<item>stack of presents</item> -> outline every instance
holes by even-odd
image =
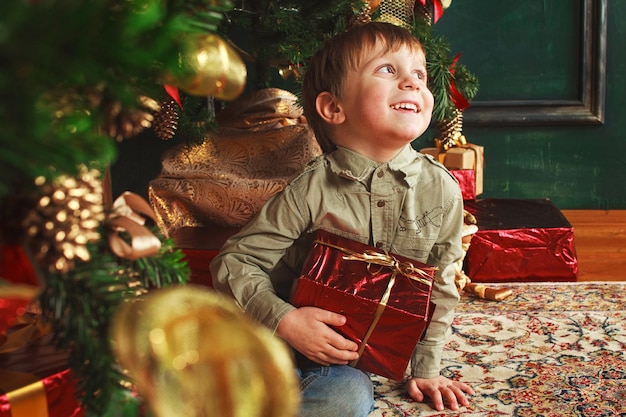
[[[548,199],[477,199],[483,189],[484,147],[461,141],[448,149],[438,143],[438,147],[422,148],[421,152],[432,156],[444,164],[458,180],[462,190],[465,209],[475,218],[477,230],[472,237],[464,262],[465,272],[473,282],[487,283],[548,281],[553,282],[576,281],[578,265],[574,243],[574,232],[572,226],[557,207]]]
[[[38,279],[29,259],[20,245],[2,244],[0,248],[0,417],[32,417],[39,416],[62,417],[83,417],[84,411],[75,394],[75,385],[72,372],[68,367],[69,352],[56,349],[52,340],[53,334],[39,320],[38,312],[32,308],[31,301],[36,298],[41,288],[41,283]]]

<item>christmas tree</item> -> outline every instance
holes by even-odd
[[[449,5],[437,0],[367,2],[351,0],[320,1],[264,0],[241,3],[240,8],[225,0],[26,0],[1,2],[0,9],[0,92],[0,116],[3,128],[0,132],[0,245],[23,247],[30,255],[43,287],[38,300],[42,318],[51,326],[58,347],[72,351],[70,365],[78,378],[78,390],[88,415],[137,415],[138,405],[125,374],[118,367],[108,343],[110,322],[120,304],[146,294],[150,289],[186,282],[189,272],[181,252],[155,226],[143,201],[130,194],[109,202],[103,178],[109,164],[115,160],[118,142],[130,139],[145,129],[153,129],[161,140],[183,135],[188,140],[201,141],[213,126],[213,100],[230,101],[243,91],[247,76],[243,59],[251,61],[257,75],[256,90],[271,85],[274,74],[294,80],[297,90],[305,72],[307,60],[326,39],[354,24],[377,20],[403,25],[421,39],[426,49],[430,84],[436,103],[433,116],[442,128],[442,136],[453,138],[460,132],[462,111],[476,93],[478,85],[472,74],[452,56],[444,39],[433,34],[432,27]],[[152,241],[151,249],[143,251],[133,245],[138,233]],[[248,38],[245,45],[235,46],[233,40],[243,38]]]
[[[117,142],[129,139],[163,117],[162,111],[173,100],[178,101],[177,87],[195,89],[206,95],[234,94],[230,91],[210,89],[193,65],[179,60],[209,36],[214,36],[230,3],[197,1],[33,0],[3,2],[0,6],[1,117],[0,152],[0,248],[22,247],[29,254],[42,286],[38,306],[42,320],[51,327],[57,347],[71,351],[69,364],[78,380],[77,389],[88,415],[120,415],[119,404],[129,404],[126,414],[137,411],[125,376],[116,365],[108,343],[110,322],[119,304],[142,295],[152,288],[186,282],[189,272],[180,252],[171,241],[157,232],[149,215],[151,208],[132,195],[123,196],[114,202],[106,201],[103,183],[106,166],[115,159]],[[206,119],[199,107],[183,96],[180,120]],[[138,247],[136,239],[149,242],[148,247]],[[12,279],[2,272],[3,282]]]

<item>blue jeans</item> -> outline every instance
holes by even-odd
[[[362,371],[346,365],[334,365],[330,366],[316,366],[298,370],[302,395],[302,408],[300,417],[366,417],[372,409],[374,404],[373,393],[373,385],[368,374]]]

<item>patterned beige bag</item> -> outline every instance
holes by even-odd
[[[274,88],[257,90],[231,103],[217,115],[218,130],[212,133],[199,145],[177,145],[165,152],[162,158],[162,169],[158,177],[150,182],[148,192],[149,199],[157,215],[160,228],[170,234],[179,228],[204,226],[241,227],[249,221],[272,195],[282,190],[288,182],[302,171],[309,160],[322,153],[296,101],[296,96],[289,92]]]

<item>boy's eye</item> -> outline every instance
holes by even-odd
[[[382,72],[391,74],[395,73],[394,68],[390,65],[385,65],[379,68],[379,72]]]
[[[422,80],[426,80],[427,76],[427,75],[425,71],[417,70],[416,72],[415,70],[415,75],[416,75],[418,79]]]

